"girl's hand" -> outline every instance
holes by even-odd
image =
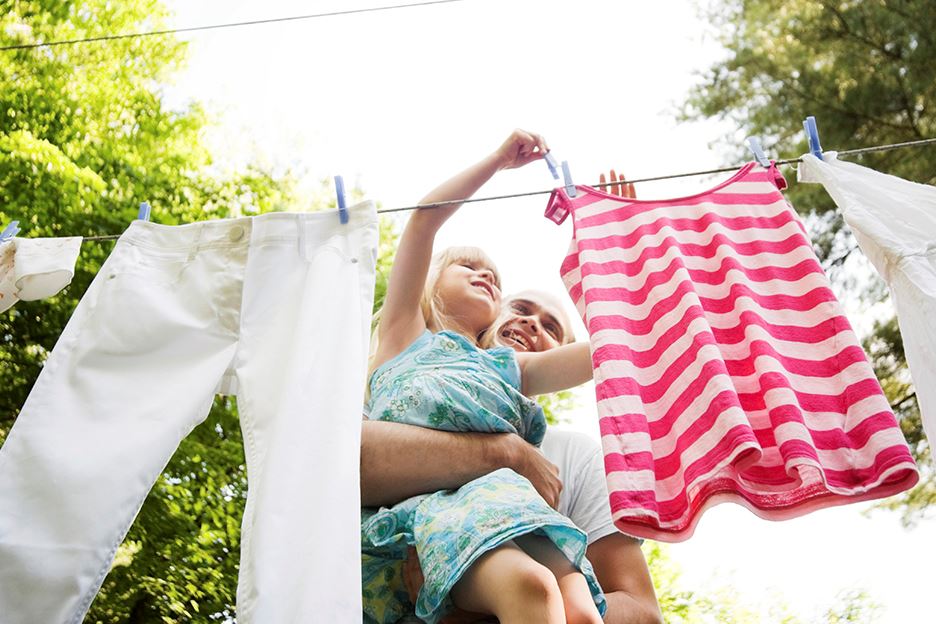
[[[605,192],[625,198],[634,199],[637,197],[634,189],[634,185],[630,183],[626,183],[623,174],[618,177],[613,169],[609,172],[612,185],[608,187],[602,187]],[[604,173],[601,173],[599,181],[600,185],[606,184],[606,179]],[[615,183],[620,181],[620,185]]]
[[[539,135],[517,129],[508,138],[494,153],[498,169],[518,168],[536,160],[542,159],[548,150],[545,140]]]

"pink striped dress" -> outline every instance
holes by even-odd
[[[546,215],[559,222],[569,213],[573,214],[574,237],[561,269],[562,278],[587,327],[590,338],[608,490],[614,520],[621,532],[675,543],[689,538],[705,508],[723,501],[739,502],[761,517],[774,520],[794,517],[819,508],[888,496],[912,487],[918,480],[917,468],[875,375],[814,253],[801,222],[779,191],[786,185],[778,171],[750,163],[712,190],[685,198],[645,201],[624,199],[582,186],[572,200],[559,188],[550,199]]]

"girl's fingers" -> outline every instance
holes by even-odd
[[[613,184],[609,192],[613,194],[618,196],[622,196],[621,187],[617,184]],[[612,182],[617,182],[618,179],[614,169],[610,169],[610,178]]]
[[[516,129],[512,134],[509,140],[512,164],[511,162],[511,167],[517,167],[525,165],[535,160],[541,159],[548,150],[544,139],[539,135],[518,129]]]
[[[606,178],[604,173],[601,173],[599,179],[599,185],[602,191],[609,192],[608,187],[604,186],[606,183]]]
[[[536,134],[532,134],[535,144],[539,151],[543,154],[549,151],[549,149],[544,138],[540,135]]]

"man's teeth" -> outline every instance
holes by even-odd
[[[511,330],[506,330],[502,335],[517,344],[528,350],[530,350],[531,347],[525,337],[518,333]]]

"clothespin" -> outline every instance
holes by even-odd
[[[335,187],[337,198],[337,202],[339,213],[340,223],[347,224],[349,220],[349,214],[346,206],[344,185],[342,177],[341,175],[334,176]]]
[[[803,123],[807,138],[810,152],[820,160],[824,160],[822,154],[822,149],[819,140],[819,136],[816,123],[814,116],[808,116]]]
[[[559,165],[554,156],[550,152],[546,152],[544,156],[545,161],[549,169],[551,174],[554,179],[558,180],[560,176],[558,172]]]
[[[144,201],[140,205],[137,218],[139,220],[145,221],[149,221],[150,218],[151,208],[149,203]]]
[[[1,232],[0,233],[0,243],[15,236],[21,231],[18,225],[19,221],[13,221]]]
[[[576,197],[578,192],[573,181],[567,161],[562,161],[561,166],[563,174],[565,191],[569,198]]]
[[[749,147],[752,152],[757,163],[765,168],[770,168],[770,162],[764,152],[759,138],[752,136],[747,139]]]

